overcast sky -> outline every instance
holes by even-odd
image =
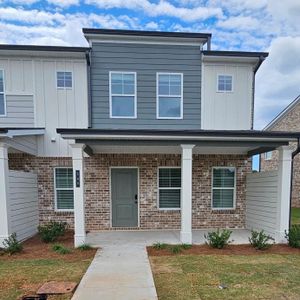
[[[270,55],[257,74],[256,87],[255,128],[260,129],[265,125],[290,102],[300,94],[300,0],[174,0],[71,0],[16,0],[10,1],[0,0],[0,43],[19,44],[64,45],[87,45],[81,32],[82,27],[177,31],[212,32],[212,50],[219,50],[268,51]]]

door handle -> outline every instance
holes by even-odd
[[[136,193],[135,196],[135,200],[139,199],[138,198]]]
[[[139,203],[138,202],[137,199],[138,201],[138,197],[136,193],[135,195],[135,204]]]

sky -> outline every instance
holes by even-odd
[[[13,44],[61,45],[72,46],[88,46],[81,32],[82,27],[146,30],[198,32],[207,32],[212,33],[212,50],[266,51],[271,53],[259,70],[256,77],[255,120],[255,129],[261,129],[270,121],[287,105],[300,94],[300,0],[169,0],[24,0],[0,1],[0,43]]]

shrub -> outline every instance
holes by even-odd
[[[232,233],[232,231],[225,229],[221,231],[218,229],[217,231],[209,232],[206,236],[206,233],[204,236],[206,240],[206,244],[214,248],[222,249],[223,248],[230,243],[229,239]]]
[[[181,244],[182,249],[187,250],[191,248],[193,246],[190,244],[183,244],[185,243]]]
[[[22,245],[17,239],[16,233],[12,233],[8,238],[3,240],[4,250],[5,252],[10,254],[11,255],[22,251],[23,250],[23,246]]]
[[[181,252],[182,252],[182,248],[181,245],[170,245],[169,250],[172,252],[170,253],[177,254]]]
[[[295,224],[297,225],[292,225],[290,229],[289,228],[289,232],[285,231],[285,236],[288,241],[289,246],[290,246],[294,248],[300,248],[300,224]]]
[[[56,241],[58,238],[59,237],[64,235],[67,228],[67,224],[64,222],[53,222],[53,221],[48,224],[39,226],[38,229],[39,234],[43,242],[47,243]]]
[[[250,244],[256,249],[260,250],[264,250],[269,248],[273,245],[268,241],[274,241],[274,239],[270,236],[264,233],[264,230],[261,230],[260,232],[252,230],[251,232],[251,236],[249,239]]]
[[[71,253],[71,250],[68,248],[60,244],[55,244],[52,246],[52,250],[55,252],[63,255]]]
[[[83,244],[79,246],[76,248],[82,251],[92,250],[91,249],[93,248],[88,244]]]
[[[158,242],[157,242],[153,244],[153,248],[157,250],[162,250],[167,248],[167,244]]]

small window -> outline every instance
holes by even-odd
[[[2,70],[0,70],[0,116],[5,116],[6,114],[5,92],[4,83],[4,71]]]
[[[235,205],[235,168],[231,167],[227,168],[228,167],[214,167],[212,171],[213,171],[212,194],[212,205],[213,209],[233,209]]]
[[[158,187],[159,209],[180,209],[181,205],[180,206],[181,200],[181,168],[159,168],[158,173]]]
[[[264,159],[267,160],[271,160],[272,158],[272,151],[268,151],[270,152],[265,152],[264,155]]]
[[[157,119],[181,119],[183,114],[183,74],[173,73],[158,73],[157,76]]]
[[[57,88],[72,88],[72,72],[66,72],[61,71],[57,72]]]
[[[130,72],[110,72],[110,118],[136,118],[136,73]]]
[[[55,187],[56,209],[59,210],[73,210],[74,208],[74,202],[73,181],[73,169],[71,168],[56,168],[54,169],[55,173]]]
[[[232,83],[233,85],[233,77],[230,75],[218,75],[218,92],[232,92],[233,88]]]

